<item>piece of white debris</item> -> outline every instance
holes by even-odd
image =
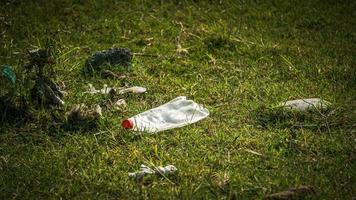
[[[326,101],[319,98],[310,98],[308,99],[302,99],[292,100],[280,103],[279,106],[284,108],[287,109],[295,110],[300,111],[304,111],[312,109],[326,109],[331,103]]]
[[[103,88],[99,90],[95,89],[95,88],[92,84],[88,84],[88,90],[84,93],[97,94],[97,93],[104,94],[108,94],[114,90],[115,92],[114,88],[108,87],[105,83],[103,87]]]
[[[57,105],[64,106],[65,102],[59,97],[56,95],[52,95],[54,96],[51,96],[53,103],[55,103]]]
[[[129,173],[128,172],[129,177],[132,177],[136,179],[137,180],[142,179],[145,175],[150,174],[162,175],[163,174],[169,174],[173,173],[178,170],[177,169],[174,165],[167,165],[166,167],[162,167],[160,166],[153,169],[143,164],[141,164],[140,169],[140,171]]]
[[[125,100],[123,99],[118,99],[114,104],[114,108],[117,109],[119,109],[126,106],[127,104]]]
[[[131,87],[119,90],[118,94],[119,92],[119,94],[132,93],[144,93],[148,90],[146,88],[137,86],[132,86],[134,87]]]
[[[94,113],[96,113],[99,117],[102,116],[102,107],[101,109],[100,105],[96,104],[94,109]]]
[[[115,93],[117,89],[116,89],[112,87],[108,87],[105,83],[102,89],[98,90],[91,84],[88,84],[88,90],[84,93],[95,94],[104,94]],[[137,86],[132,86],[134,87],[124,88],[123,89],[117,88],[119,89],[118,94],[133,93],[144,93],[148,90],[146,88]]]

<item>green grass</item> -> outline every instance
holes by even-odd
[[[259,199],[268,194],[301,185],[314,186],[316,194],[309,198],[322,199],[353,199],[356,193],[355,156],[356,61],[355,57],[356,41],[356,1],[247,1],[160,1],[130,1],[100,0],[94,1],[68,0],[7,1],[0,8],[0,64],[10,64],[18,70],[25,61],[26,50],[45,46],[49,38],[55,46],[57,80],[63,80],[69,95],[64,99],[66,103],[64,110],[40,110],[33,121],[24,125],[2,124],[0,128],[0,199],[117,199],[231,199]],[[211,114],[208,118],[189,126],[152,135],[135,136],[132,132],[122,130],[120,124],[121,120],[166,102],[179,95],[185,95],[208,108]],[[46,112],[61,115],[79,103],[91,105],[105,101],[106,97],[83,94],[89,82],[100,88],[104,84],[119,86],[127,84],[148,87],[147,94],[123,96],[129,104],[121,112],[105,108],[97,130],[81,131],[68,131],[52,126]],[[134,52],[158,55],[158,57],[136,56],[125,80],[104,79],[97,75],[86,77],[81,72],[86,58],[96,51],[112,47],[127,47]],[[270,108],[281,101],[309,97],[319,97],[332,102],[332,113],[314,115],[301,119],[297,117],[279,120]],[[180,170],[175,175],[164,177],[147,177],[141,182],[136,182],[128,177],[128,173],[139,169],[140,164],[155,166],[173,164]],[[188,54],[179,56],[176,52],[178,41],[183,48],[188,48]]]

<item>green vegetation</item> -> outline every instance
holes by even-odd
[[[0,199],[60,199],[172,199],[260,199],[266,195],[292,187],[306,185],[314,187],[316,194],[308,197],[318,199],[353,199],[356,191],[355,143],[356,105],[356,61],[355,57],[356,41],[356,1],[286,1],[280,0],[266,1],[155,1],[77,0],[33,1],[7,0],[0,8],[0,64],[12,65],[18,74],[18,84],[31,85],[21,73],[21,67],[26,61],[26,50],[45,47],[49,41],[54,51],[56,81],[64,81],[68,95],[63,99],[66,103],[63,109],[38,109],[29,123],[3,123],[0,127]],[[179,95],[185,95],[208,108],[211,114],[208,118],[193,125],[156,134],[138,136],[119,127],[121,120],[166,102]],[[147,94],[125,95],[128,106],[120,111],[104,108],[102,117],[95,128],[74,130],[64,129],[54,123],[76,104],[83,103],[90,105],[105,102],[108,97],[83,94],[89,82],[99,89],[104,84],[111,86],[137,85],[147,87]],[[96,51],[108,49],[114,47],[125,47],[136,53],[142,53],[147,56],[134,56],[129,72],[115,71],[126,74],[126,79],[106,79],[97,74],[85,76],[82,72],[86,59]],[[331,102],[333,106],[329,111],[305,116],[285,114],[280,115],[271,108],[284,100],[318,97]],[[140,164],[155,166],[173,164],[178,168],[177,174],[165,177],[148,177],[140,182],[129,179],[128,172],[139,170]]]

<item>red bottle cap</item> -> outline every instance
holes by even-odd
[[[126,129],[132,129],[134,126],[134,122],[133,121],[129,119],[126,119],[122,121],[122,127]]]

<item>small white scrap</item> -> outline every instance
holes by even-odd
[[[132,93],[144,93],[148,90],[146,88],[137,86],[135,86],[133,87],[127,88],[119,90],[118,94],[119,92],[119,94]]]
[[[123,99],[118,99],[114,104],[114,108],[116,109],[120,109],[121,107],[125,107],[127,104],[125,100]]]
[[[319,98],[310,98],[308,99],[300,99],[287,101],[279,104],[279,106],[284,108],[298,111],[306,111],[312,109],[326,109],[331,103],[326,101]]]
[[[168,165],[165,167],[160,166],[153,169],[143,164],[141,164],[140,169],[140,171],[129,173],[128,172],[129,177],[132,177],[136,179],[137,180],[142,179],[145,175],[150,174],[162,175],[163,174],[171,174],[178,170],[177,169],[174,165]]]
[[[112,92],[113,90],[115,93],[116,89],[115,88],[109,87],[105,84],[104,85],[102,89],[98,90],[91,84],[88,84],[88,90],[84,93],[95,94],[108,94]],[[132,87],[121,89],[118,91],[118,94],[133,93],[137,93],[137,94],[141,93],[145,93],[147,90],[146,88],[137,86],[133,86],[135,87]]]
[[[98,90],[96,90],[94,86],[92,84],[88,84],[88,88],[89,87],[87,91],[84,93],[95,94],[99,93],[102,94],[108,94],[112,91],[110,90],[114,90],[114,88],[108,87],[105,83],[102,89]]]
[[[95,113],[99,116],[102,116],[102,107],[101,109],[100,105],[96,104],[95,106],[94,113]]]
[[[52,98],[55,104],[57,104],[61,106],[64,106],[65,102],[56,95],[53,95]]]

